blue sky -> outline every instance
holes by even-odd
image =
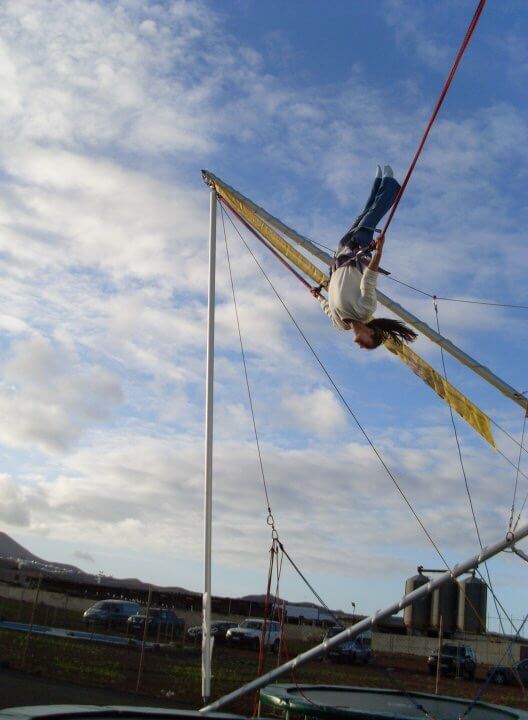
[[[37,554],[91,569],[199,590],[201,582],[203,424],[208,194],[199,174],[204,166],[309,237],[333,246],[363,204],[376,164],[390,162],[400,178],[409,163],[472,13],[474,2],[187,2],[107,2],[18,0],[1,4],[0,262],[2,271],[0,386],[3,528]],[[243,331],[271,501],[284,543],[330,605],[347,609],[352,599],[364,613],[394,600],[417,565],[438,565],[437,557],[323,377],[237,237],[229,233]],[[525,236],[528,147],[526,71],[528,16],[524,3],[490,1],[387,237],[384,262],[396,278],[438,295],[527,305]],[[474,552],[477,546],[447,408],[404,367],[385,353],[360,353],[346,334],[335,331],[312,298],[256,247],[255,251],[451,563]],[[260,592],[264,588],[269,534],[242,374],[223,244],[220,234],[218,278],[215,474],[215,592],[222,595]],[[528,311],[440,302],[442,331],[519,390],[527,389],[525,340]],[[516,471],[460,424],[464,460],[484,541],[499,538],[507,528]],[[521,433],[522,411],[448,358],[449,378],[517,438]],[[514,617],[520,617],[527,599],[511,589],[521,586],[524,567],[507,555],[491,564],[496,587]],[[435,323],[431,301],[384,278],[379,287],[430,323]],[[283,593],[293,600],[310,599],[303,586],[291,575],[284,578]],[[439,369],[439,350],[420,338],[416,349]],[[516,464],[518,448],[497,431],[499,447]],[[520,499],[528,492],[528,480],[519,478]]]

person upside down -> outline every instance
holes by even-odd
[[[374,232],[378,224],[393,204],[401,186],[393,176],[392,168],[387,164],[382,172],[378,164],[375,179],[366,205],[351,227],[339,242],[330,271],[330,278],[328,288],[328,301],[321,296],[321,286],[311,288],[312,295],[320,300],[322,308],[332,321],[334,326],[342,330],[352,330],[355,336],[355,343],[366,349],[375,349],[388,339],[398,342],[413,342],[418,335],[402,322],[388,318],[372,318],[377,305],[376,284],[384,240],[383,234],[374,241]]]

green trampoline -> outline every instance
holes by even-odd
[[[261,714],[266,708],[281,711],[287,720],[294,716],[302,716],[306,718],[350,718],[356,720],[414,720],[418,718],[430,718],[430,720],[460,720],[471,705],[473,700],[423,693],[411,692],[407,693],[391,690],[343,686],[276,684],[264,687],[260,692]],[[469,720],[528,720],[528,712],[512,708],[477,702],[473,706],[467,716]]]

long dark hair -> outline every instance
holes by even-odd
[[[373,335],[372,339],[373,345],[368,349],[373,349],[378,347],[384,342],[389,339],[397,343],[406,342],[413,342],[417,337],[417,333],[415,332],[401,321],[388,318],[376,318],[366,323],[367,327],[373,330]]]

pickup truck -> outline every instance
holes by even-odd
[[[444,675],[453,675],[457,677],[465,677],[471,679],[475,678],[476,666],[477,664],[475,651],[469,645],[454,645],[446,644],[441,647],[440,656],[440,672]],[[429,656],[427,660],[428,669],[430,674],[435,674],[437,670],[439,651],[433,651]]]

